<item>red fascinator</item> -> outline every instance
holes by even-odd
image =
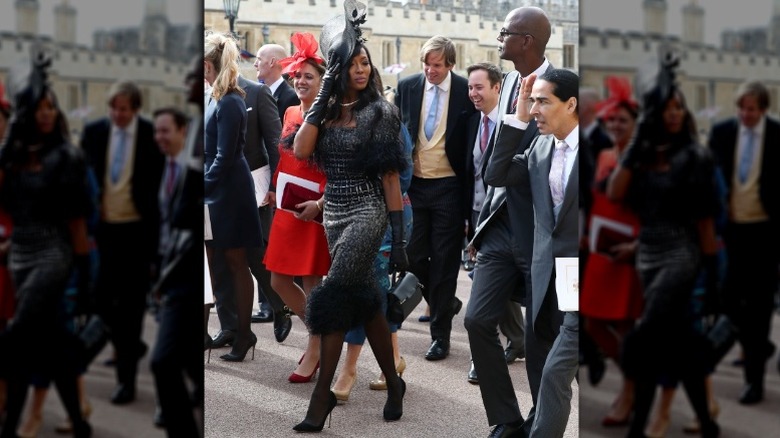
[[[284,67],[282,74],[289,74],[294,76],[300,69],[307,59],[311,59],[322,65],[324,61],[317,53],[319,46],[313,35],[309,33],[299,33],[292,34],[291,41],[298,50],[292,56],[282,59],[278,62]]]
[[[5,91],[4,87],[2,83],[0,83],[0,108],[1,108],[5,111],[10,111],[10,104],[5,98]]]
[[[606,118],[610,116],[621,107],[625,107],[636,114],[638,110],[638,102],[633,99],[631,86],[629,80],[623,77],[609,76],[606,79],[606,84],[609,91],[609,96],[603,101],[598,103],[596,107],[598,117],[602,118]]]

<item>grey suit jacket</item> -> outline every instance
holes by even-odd
[[[554,138],[550,135],[536,136],[528,149],[521,153],[516,153],[516,146],[524,137],[527,131],[505,126],[498,137],[488,169],[488,184],[510,186],[529,186],[533,202],[534,224],[533,253],[531,266],[532,288],[532,308],[530,313],[531,323],[533,327],[553,276],[555,257],[578,257],[578,242],[579,150],[567,184],[561,209],[556,222],[553,212],[553,205],[548,179],[554,148]],[[515,208],[510,201],[510,208]]]
[[[271,174],[275,172],[279,159],[278,145],[281,132],[281,122],[278,116],[276,103],[268,87],[239,76],[238,81],[239,85],[246,93],[244,100],[247,110],[247,124],[244,153],[251,170],[257,169],[267,164],[270,164]]]
[[[478,221],[474,237],[471,242],[477,250],[484,233],[489,226],[494,216],[506,203],[508,197],[514,207],[509,212],[510,221],[513,234],[513,251],[527,261],[531,259],[532,251],[534,220],[532,210],[531,196],[529,187],[520,185],[507,188],[500,184],[491,183],[490,174],[490,164],[495,146],[491,145],[489,152],[488,166],[483,175],[484,182],[490,185]],[[499,118],[493,135],[498,136],[503,126],[503,117],[510,110],[519,78],[519,71],[513,70],[504,77],[499,99]],[[532,141],[538,134],[535,121],[532,121],[521,140],[516,146],[516,153],[521,153],[528,148]],[[554,68],[551,63],[547,70]]]

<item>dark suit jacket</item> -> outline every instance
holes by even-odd
[[[135,136],[135,157],[132,167],[131,183],[132,187],[132,200],[142,220],[150,229],[149,233],[154,233],[147,244],[151,245],[152,254],[157,255],[157,240],[159,217],[158,192],[165,163],[165,158],[154,139],[154,129],[151,122],[139,116]],[[106,173],[106,158],[109,146],[109,137],[111,129],[111,123],[108,117],[88,124],[84,129],[81,141],[81,146],[87,157],[88,162],[95,174],[99,188],[102,194]]]
[[[594,163],[597,162],[598,155],[602,150],[610,148],[613,144],[611,139],[605,131],[601,123],[597,121],[597,124],[587,137],[585,138],[589,144],[589,150]]]
[[[292,87],[284,80],[272,95],[276,98],[279,118],[283,123],[284,114],[288,107],[292,106],[299,105],[300,101]]]
[[[468,81],[464,78],[452,73],[445,137],[445,151],[450,164],[457,177],[463,187],[469,175],[466,170],[466,154],[464,150],[466,146],[466,127],[468,118],[476,111],[473,104],[468,97]],[[401,113],[402,123],[406,125],[415,144],[419,130],[420,116],[425,89],[425,75],[421,73],[403,79],[399,82],[395,102]]]
[[[279,160],[278,144],[281,133],[281,123],[277,113],[276,103],[268,87],[246,79],[239,75],[238,81],[240,86],[246,93],[244,100],[247,110],[247,124],[244,153],[251,170],[257,169],[269,163],[272,176],[275,171]]]
[[[482,116],[481,111],[476,111],[468,120],[467,124],[466,143],[466,160],[466,173],[472,177],[466,179],[466,188],[464,191],[464,208],[469,214],[469,219],[472,210],[474,195],[475,181],[473,177],[474,173],[474,168],[473,151],[479,132]],[[488,140],[488,144],[482,158],[481,167],[482,183],[486,193],[489,186],[484,182],[484,175],[486,171],[490,155],[492,151],[497,131],[495,128],[494,131]],[[470,224],[470,230],[472,231],[478,224]]]
[[[533,256],[531,266],[532,288],[532,306],[530,314],[532,327],[548,291],[553,274],[556,257],[577,257],[579,246],[579,216],[578,212],[579,170],[579,151],[577,155],[564,194],[564,198],[557,221],[554,219],[552,199],[548,180],[554,149],[554,137],[550,135],[536,136],[528,149],[518,155],[516,145],[522,141],[526,132],[509,126],[504,126],[499,136],[488,168],[488,184],[500,186],[526,186],[530,188],[533,202],[534,224]]]
[[[759,195],[763,207],[769,216],[771,221],[776,224],[780,216],[780,171],[778,171],[780,163],[780,122],[767,116],[766,120],[762,148],[762,160],[759,178]],[[717,164],[721,167],[728,190],[731,191],[735,168],[734,158],[739,128],[739,123],[737,119],[733,118],[714,125],[709,136],[709,146],[713,152]]]

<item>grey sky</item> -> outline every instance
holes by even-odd
[[[141,22],[147,0],[70,0],[68,1],[77,11],[77,43],[92,47],[92,33],[96,30],[139,26]],[[167,0],[167,11],[170,23],[177,24],[201,22],[203,14],[201,0]],[[54,22],[54,6],[63,2],[63,0],[38,0],[40,5],[39,12],[39,32],[44,35],[53,36]],[[15,31],[16,26],[14,0],[0,0],[0,31]]]
[[[751,27],[767,27],[771,17],[773,0],[741,0],[735,1],[713,0],[699,0],[697,1],[705,10],[704,21],[705,42],[720,47],[720,34],[722,30]],[[582,0],[580,7],[580,23],[582,27],[594,27],[607,29],[630,30],[643,31],[642,0]],[[667,0],[667,31],[673,35],[682,35],[682,7],[693,0]]]

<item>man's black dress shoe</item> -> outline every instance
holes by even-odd
[[[154,415],[153,420],[154,425],[159,428],[164,428],[165,426],[165,421],[163,415],[162,410],[159,405],[156,407]]]
[[[282,343],[288,336],[291,330],[292,326],[292,320],[289,314],[285,312],[276,312],[274,315],[273,325],[274,323],[274,332],[275,338],[278,343]]]
[[[119,384],[115,389],[111,397],[111,403],[119,405],[127,404],[135,400],[135,389],[129,385],[123,384]]]
[[[221,331],[213,338],[211,347],[214,349],[223,348],[230,345],[234,342],[235,338],[235,333],[231,331],[225,330]]]
[[[462,301],[456,297],[453,297],[452,304],[451,302],[452,309],[452,313],[453,317],[459,313],[462,307]]]
[[[513,426],[509,424],[500,424],[495,426],[487,438],[510,438],[522,437],[522,429],[518,426]]]
[[[424,358],[431,361],[439,360],[443,359],[447,357],[449,353],[449,342],[442,339],[435,339],[432,343]]]
[[[763,388],[758,385],[754,384],[747,384],[744,388],[741,396],[739,402],[746,405],[755,404],[763,400]]]
[[[509,364],[514,362],[515,360],[520,359],[524,359],[525,357],[525,353],[523,352],[519,352],[516,350],[510,348],[505,350],[505,358],[507,363]]]
[[[262,309],[252,314],[251,319],[251,323],[266,323],[274,321],[274,316],[272,311],[267,309]]]
[[[476,370],[473,361],[473,359],[470,364],[470,368],[467,377],[467,381],[472,384],[478,384],[478,378]]]

